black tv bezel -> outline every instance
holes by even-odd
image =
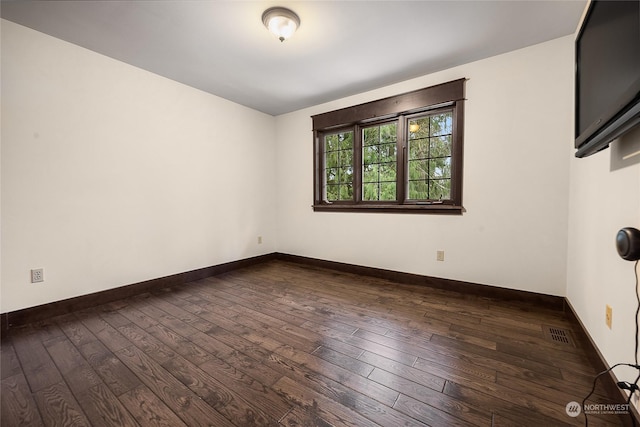
[[[575,41],[575,112],[574,124],[576,157],[584,157],[589,156],[607,148],[611,141],[619,137],[640,123],[640,69],[638,78],[629,88],[613,105],[603,111],[582,133],[578,134],[578,121],[580,109],[580,72],[581,68],[579,44],[582,36],[592,14],[594,6],[599,0],[591,0]],[[640,8],[639,6],[638,25],[640,30]]]

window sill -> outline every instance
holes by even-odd
[[[461,206],[442,204],[428,204],[424,205],[420,204],[390,205],[354,204],[317,204],[312,206],[314,212],[354,212],[377,213],[403,213],[426,214],[455,215],[460,215],[467,210]]]

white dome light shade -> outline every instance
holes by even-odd
[[[277,36],[281,42],[291,37],[300,25],[300,19],[294,12],[288,9],[280,7],[268,8],[263,14],[262,19],[264,24],[269,30],[269,31]]]

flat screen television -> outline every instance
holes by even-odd
[[[605,1],[591,0],[576,39],[575,138],[576,157],[588,156],[608,147],[610,142],[640,123],[640,0],[624,1]]]

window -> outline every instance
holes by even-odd
[[[370,211],[375,212],[462,213],[462,167],[464,79],[360,105],[313,116],[314,138],[314,211]]]

